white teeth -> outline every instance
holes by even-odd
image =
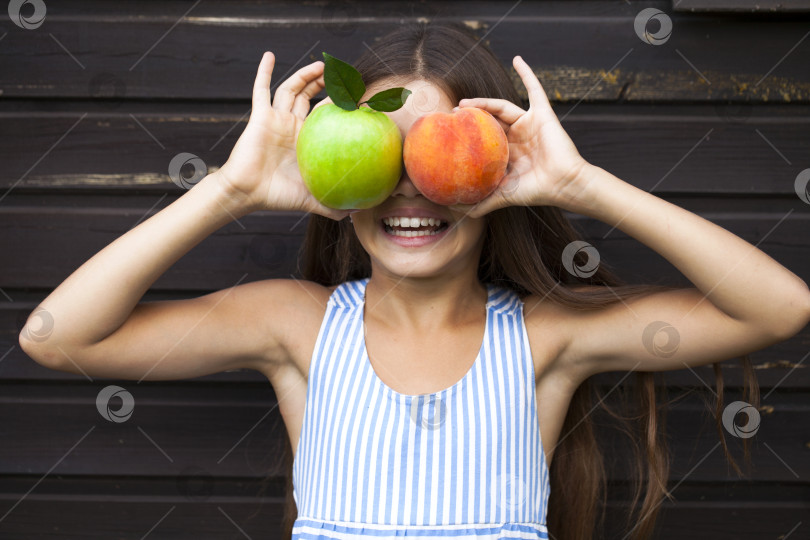
[[[415,228],[427,226],[439,226],[447,223],[445,221],[433,218],[428,218],[424,217],[420,218],[414,217],[388,217],[383,219],[383,222],[390,227],[398,226]]]
[[[430,236],[438,234],[437,232],[420,230],[421,231],[408,230],[404,231],[400,230],[393,230],[390,234],[395,236],[408,237],[413,237],[430,235]]]

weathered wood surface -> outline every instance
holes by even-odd
[[[202,535],[211,540],[245,538],[274,540],[283,538],[277,526],[283,512],[282,501],[277,497],[260,497],[261,488],[251,483],[252,494],[243,498],[211,497],[203,502],[194,502],[177,495],[152,495],[154,483],[149,486],[149,496],[123,496],[31,495],[9,518],[5,527],[9,538],[35,538],[45,540],[61,540],[65,538],[102,539],[116,538],[138,540],[148,533],[148,539],[169,540],[198,540]],[[716,502],[717,498],[730,497],[725,490],[701,487],[693,490],[694,499],[662,504],[661,519],[654,538],[658,540],[680,540],[686,536],[694,538],[710,537],[716,540],[738,540],[742,538],[783,538],[794,529],[794,534],[800,533],[808,516],[807,506],[791,501],[769,502]],[[610,504],[606,521],[605,538],[621,539],[617,521],[626,504]],[[109,482],[86,485],[62,481],[61,489],[68,493],[90,491]],[[787,493],[784,489],[775,487],[759,492],[765,497],[781,497]],[[128,493],[133,489],[131,481],[120,481],[115,484]],[[787,492],[796,501],[807,492]],[[682,486],[676,491],[681,496],[686,490]],[[36,490],[46,489],[46,480]]]
[[[805,12],[810,11],[810,4],[804,0],[673,0],[671,8],[675,11],[708,12],[766,13],[773,14],[788,12]]]
[[[83,0],[47,3],[47,17],[40,29],[23,30],[3,16],[0,26],[0,338],[0,538],[279,538],[289,445],[272,388],[261,373],[241,369],[183,381],[143,382],[94,379],[45,369],[22,353],[16,338],[29,313],[56,286],[94,253],[185,193],[167,175],[168,162],[180,152],[194,153],[213,171],[225,161],[246,123],[257,62],[265,49],[277,55],[274,85],[325,50],[351,62],[389,30],[410,20],[459,20],[476,30],[508,69],[518,53],[533,66],[565,127],[585,157],[627,181],[717,223],[755,245],[808,281],[810,207],[795,190],[796,175],[810,166],[810,17],[803,2],[684,0],[677,2],[558,1],[392,2],[153,2]],[[673,398],[685,389],[693,394],[671,405],[666,425],[674,462],[669,483],[677,501],[664,503],[657,538],[802,538],[810,521],[810,431],[808,427],[810,328],[794,338],[751,354],[762,389],[761,427],[753,441],[753,469],[738,479],[724,461],[711,415],[699,395],[713,401],[711,366],[658,374]],[[296,256],[308,218],[304,214],[259,212],[222,227],[174,264],[143,297],[144,301],[194,297],[245,280],[286,278],[296,274]],[[603,262],[628,281],[688,284],[672,265],[637,241],[592,219],[569,215],[586,239],[599,249]],[[606,538],[620,538],[615,517],[626,504],[626,439],[600,426],[609,454],[610,495]],[[95,397],[109,383],[129,389],[137,403],[127,423],[107,423],[96,410]],[[673,24],[672,36],[662,45],[645,44],[634,31],[634,20],[646,7],[663,11]],[[738,361],[723,362],[727,403],[740,398],[741,370]],[[594,380],[605,393],[622,380],[623,373],[603,373]],[[741,440],[726,434],[733,455],[741,459]]]
[[[555,110],[585,158],[641,188],[659,193],[778,195],[794,196],[793,180],[804,167],[802,161],[810,144],[810,105],[754,105],[717,103],[700,105],[594,105],[558,104]],[[25,188],[132,190],[136,188],[159,194],[180,195],[183,190],[172,183],[167,173],[170,160],[182,151],[197,155],[212,172],[224,163],[247,122],[248,105],[173,105],[150,103],[124,106],[117,112],[97,112],[76,103],[53,105],[51,111],[36,111],[37,101],[0,103],[0,140],[4,141],[3,152],[13,158],[0,173],[0,196],[10,196]]]
[[[0,87],[6,97],[70,97],[84,100],[107,95],[114,104],[119,98],[202,99],[249,99],[256,65],[264,48],[278,55],[277,73],[283,74],[301,64],[321,59],[321,50],[352,62],[363,50],[363,42],[373,49],[375,38],[406,21],[458,19],[488,35],[485,40],[508,66],[513,55],[521,54],[536,70],[552,99],[569,100],[643,101],[654,100],[719,100],[807,102],[810,97],[810,49],[799,47],[780,63],[780,58],[807,33],[807,20],[802,13],[776,20],[726,17],[716,14],[693,15],[673,11],[671,2],[609,2],[605,1],[545,2],[476,1],[319,3],[269,2],[188,3],[179,1],[106,3],[99,0],[48,5],[48,17],[40,32],[26,31],[7,22],[8,40],[0,51]],[[637,37],[633,24],[638,13],[647,6],[667,12],[674,28],[669,40],[661,46],[651,46]]]

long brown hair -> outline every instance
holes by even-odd
[[[669,471],[669,455],[664,431],[666,406],[659,410],[658,400],[667,388],[656,383],[652,372],[636,372],[633,384],[622,384],[611,390],[613,397],[633,406],[629,414],[621,414],[608,405],[600,389],[587,378],[573,394],[550,469],[551,490],[547,524],[551,537],[563,540],[590,540],[603,524],[607,486],[602,453],[597,442],[591,413],[597,405],[618,422],[619,429],[627,435],[635,451],[632,498],[626,524],[632,540],[650,539],[663,496],[672,498],[666,488]],[[506,207],[488,214],[483,248],[478,268],[478,280],[508,287],[523,298],[530,294],[579,310],[600,309],[613,303],[676,287],[657,285],[633,285],[622,283],[602,262],[594,274],[579,278],[564,268],[562,254],[567,245],[582,238],[557,206]],[[443,89],[454,103],[463,98],[484,97],[505,99],[528,109],[503,65],[470,29],[455,23],[417,23],[403,26],[371,45],[354,64],[368,86],[385,79],[401,84],[414,79],[428,80]],[[337,221],[317,215],[310,215],[299,262],[301,277],[328,286],[371,276],[370,258],[358,240],[348,219]],[[714,364],[718,399],[713,413],[726,456],[739,475],[740,470],[727,448],[721,421],[723,406],[723,382],[719,363]],[[758,408],[760,391],[748,355],[743,360],[745,383],[744,399]],[[288,537],[297,512],[291,494],[291,474],[288,467],[285,530]],[[745,440],[745,460],[749,460],[749,441]],[[601,286],[578,291],[577,285]]]

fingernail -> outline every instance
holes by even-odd
[[[356,210],[351,210],[347,213],[350,215],[352,214],[361,211],[358,209],[354,209]]]

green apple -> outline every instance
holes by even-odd
[[[316,199],[325,206],[341,210],[370,208],[383,202],[396,187],[402,172],[402,140],[398,126],[383,112],[391,112],[401,108],[411,91],[401,86],[380,91],[364,101],[360,101],[366,90],[361,74],[351,65],[324,52],[324,84],[331,103],[316,107],[307,117],[298,135],[296,150],[297,163],[306,187]]]
[[[396,187],[402,172],[402,139],[398,126],[384,113],[365,107],[347,110],[330,103],[316,108],[306,119],[298,136],[296,147],[297,163],[305,184],[314,197],[324,205],[336,209],[364,209],[373,207],[384,201]]]

